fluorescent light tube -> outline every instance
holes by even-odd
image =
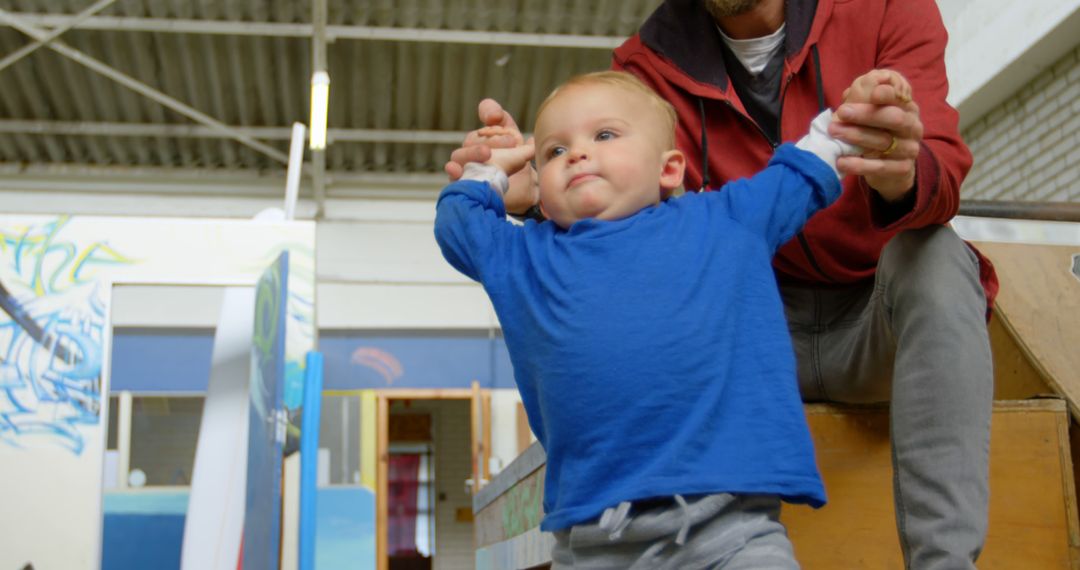
[[[323,150],[326,146],[326,138],[330,79],[327,71],[316,71],[313,75],[311,81],[311,103],[310,126],[310,150]]]

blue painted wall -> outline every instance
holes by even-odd
[[[189,495],[188,491],[161,491],[146,490],[135,492],[106,492],[104,501],[105,511],[102,570],[179,570],[184,523]],[[331,487],[317,490],[316,569],[323,570],[356,569],[369,570],[357,566],[357,561],[375,561],[375,534],[374,521],[362,515],[374,512],[374,494],[360,487]]]
[[[334,487],[318,489],[315,566],[319,570],[349,569],[368,570],[362,563],[371,563],[370,570],[374,570],[375,556],[375,522],[370,515],[375,512],[375,498],[373,492],[357,487]]]
[[[509,359],[504,340],[500,337],[489,339],[485,336],[421,336],[408,334],[369,336],[324,334],[320,339],[319,348],[325,357],[324,389],[331,390],[395,388],[454,388],[469,387],[474,379],[486,388],[514,388]]]
[[[114,393],[125,390],[141,393],[192,393],[204,394],[207,390],[209,378],[213,345],[213,330],[190,330],[116,329],[113,336],[110,391]]]
[[[485,335],[349,334],[323,333],[318,347],[325,357],[324,390],[395,388],[468,388],[475,379],[485,388],[514,388],[512,370],[504,341],[500,336],[490,339]],[[129,390],[138,393],[206,393],[214,334],[210,330],[158,331],[139,329],[119,329],[114,332],[111,392]]]
[[[185,518],[189,494],[187,490],[173,491],[159,491],[147,490],[136,492],[106,492],[104,498],[104,520],[102,554],[102,570],[125,570],[146,569],[179,570]]]

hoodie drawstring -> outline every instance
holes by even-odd
[[[819,106],[818,110],[819,114],[826,109],[823,87],[822,75],[817,45],[815,44],[811,46],[811,53],[815,70],[815,78],[816,92]]]
[[[698,192],[703,192],[708,189],[710,181],[709,173],[708,150],[708,142],[704,99],[698,96],[698,103],[700,115],[701,130],[702,168],[702,182]],[[816,44],[811,46],[811,52],[815,73],[815,82],[819,113],[826,109],[819,53]]]
[[[701,186],[698,192],[703,192],[709,189],[709,164],[708,143],[704,99],[699,96],[698,101],[700,114],[701,128],[702,165],[703,172]]]

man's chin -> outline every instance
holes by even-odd
[[[708,12],[716,19],[741,15],[748,12],[760,4],[761,0],[704,0],[704,4]]]

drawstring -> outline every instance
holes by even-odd
[[[683,516],[682,524],[676,538],[675,543],[680,546],[684,545],[690,528],[691,521],[687,502],[683,496],[677,494],[674,497],[676,501],[681,507]]]
[[[628,515],[632,505],[630,501],[624,501],[613,507],[607,509],[603,512],[598,525],[600,530],[609,532],[608,537],[610,541],[615,541],[620,539],[633,518]],[[682,522],[675,539],[675,544],[680,546],[684,545],[687,539],[691,524],[691,519],[688,504],[683,496],[678,494],[673,497],[680,507],[682,514]]]
[[[818,53],[817,45],[815,44],[811,46],[811,52],[815,70],[815,80],[818,103],[819,106],[818,111],[820,113],[826,109],[823,89],[823,85],[819,54]]]
[[[602,515],[599,524],[599,528],[604,531],[609,531],[609,540],[614,541],[620,539],[623,532],[630,523],[632,519],[628,516],[631,506],[631,502],[625,501],[620,503],[615,507],[606,509]]]
[[[709,164],[708,145],[704,99],[699,96],[698,101],[701,125],[702,171],[702,181],[699,192],[703,192],[707,190],[710,182],[709,173]],[[818,112],[823,112],[826,108],[820,61],[817,45],[815,44],[811,46],[811,53],[814,66],[816,91],[818,102]]]
[[[709,186],[709,164],[708,143],[706,125],[706,116],[705,112],[704,99],[699,97],[698,102],[699,104],[701,127],[702,167],[703,171],[701,186],[698,192],[703,192],[707,190]]]

